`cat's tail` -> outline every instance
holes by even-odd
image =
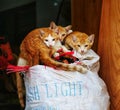
[[[25,88],[23,88],[23,80],[19,73],[17,71],[16,75],[17,85],[17,89],[18,97],[21,107],[24,108],[25,106],[25,102],[24,98],[25,94]]]
[[[25,90],[24,83],[22,82],[24,82],[22,77],[18,71],[16,74],[16,82],[18,97],[19,101],[22,108],[26,107],[25,106],[25,98],[24,100],[25,94]],[[27,65],[27,61],[24,59],[20,57],[19,58],[17,64],[18,66],[22,66]]]
[[[46,60],[48,61],[44,64],[48,64],[46,65],[54,68],[59,69],[60,69],[68,71],[79,71],[81,73],[86,73],[87,72],[87,68],[84,67],[80,65],[74,64],[68,64],[56,61],[54,59],[50,58]]]

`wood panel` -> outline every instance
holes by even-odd
[[[102,0],[71,0],[71,8],[72,22],[73,30],[78,30],[82,32],[84,32],[88,34],[89,34],[89,35],[94,33],[96,37],[95,36],[95,41],[93,47],[93,48],[96,52],[98,44],[99,27],[100,20],[101,10],[101,6]]]
[[[118,0],[103,0],[102,7],[101,21],[100,26],[99,42],[98,47],[98,54],[99,54],[101,58],[100,63],[101,61],[100,76],[103,78],[107,85],[111,100],[111,110],[120,110],[120,1]]]

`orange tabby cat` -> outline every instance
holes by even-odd
[[[86,54],[89,49],[91,49],[92,46],[94,41],[94,34],[93,34],[89,36],[87,34],[77,31],[75,31],[69,34],[69,35],[65,37],[64,41],[64,45],[69,49],[71,49],[75,51],[76,51],[82,55]]]
[[[59,56],[59,53],[57,51],[61,49],[62,49],[63,52],[68,52],[69,50],[63,45],[62,44],[63,40],[68,34],[72,32],[71,28],[73,27],[71,25],[65,26],[67,27],[58,26],[52,21],[50,24],[50,29],[57,33],[59,36],[59,40],[57,40],[57,41],[53,47],[56,52],[55,52],[53,56],[55,57]]]
[[[72,28],[71,30],[72,26],[73,25],[69,25],[64,27],[59,25],[58,27],[53,21],[50,23],[50,29],[57,33],[58,33],[60,40],[63,41],[63,40],[68,34],[72,32]]]
[[[61,36],[63,39],[64,36],[68,34],[71,30],[71,25],[69,25],[65,27],[60,26],[56,27],[58,26],[53,22],[51,22],[50,25],[50,27],[47,27],[57,33],[59,35],[59,39],[60,41]],[[24,87],[23,80],[19,74],[16,74],[17,82],[17,84],[18,94],[21,106],[24,107],[24,101],[23,97],[25,93]],[[30,54],[28,54],[30,53],[26,51],[26,49],[25,45],[22,45],[21,43],[21,51],[24,51],[22,53],[23,55],[21,56],[27,56],[28,59],[31,59],[32,58]],[[27,64],[31,65],[30,62],[26,62],[28,61],[23,58],[19,58],[18,63],[18,65],[27,65]],[[37,29],[37,30],[32,32],[33,36],[35,35],[36,36],[40,36],[40,32],[38,30],[42,28]],[[50,44],[47,43],[50,41],[47,37],[45,40],[44,38],[44,43],[49,47]],[[59,48],[61,46],[61,42],[59,41],[58,40],[57,38],[57,42],[55,46],[57,49],[58,45],[60,45]],[[54,42],[54,39],[56,41],[53,37],[51,40],[51,42]],[[40,58],[35,58],[38,59]],[[42,34],[42,31],[41,32]]]
[[[30,65],[28,66],[38,65],[40,63],[48,66],[57,68],[69,71],[80,71],[82,73],[86,72],[86,69],[81,66],[76,65],[72,65],[58,62],[51,58],[51,56],[53,53],[54,52],[53,49],[48,46],[47,45],[45,42],[46,41],[46,37],[50,37],[57,38],[59,37],[54,31],[48,28],[39,28],[34,30],[29,33],[28,34],[24,39],[21,44],[20,49],[20,53],[18,61],[18,65]],[[19,74],[16,74],[17,82],[18,95],[21,106],[24,107],[23,93],[22,84],[22,80]]]

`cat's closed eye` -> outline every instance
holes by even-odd
[[[80,47],[80,45],[78,45],[76,46]]]

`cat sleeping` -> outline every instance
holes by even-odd
[[[60,33],[62,32],[58,31],[57,32],[55,31],[59,29],[54,28],[54,29],[49,27],[47,28],[38,28],[32,31],[25,37],[20,46],[20,53],[18,61],[18,65],[21,66],[27,65],[32,66],[42,64],[58,69],[60,69],[68,71],[78,71],[82,73],[85,73],[87,71],[86,68],[83,67],[79,65],[68,64],[59,62],[53,59],[52,58],[51,56],[53,55],[55,51],[53,47],[57,41],[58,43],[59,41]],[[24,107],[23,90],[22,79],[20,75],[21,74],[16,74],[17,85],[18,93],[19,100],[22,107]]]

